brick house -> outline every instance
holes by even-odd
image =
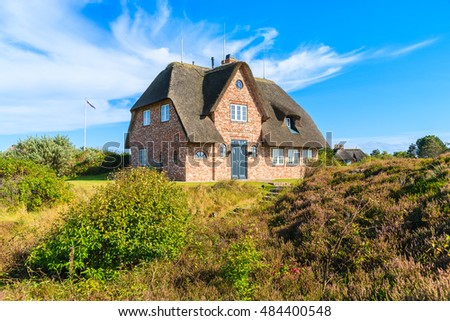
[[[303,177],[307,160],[317,158],[318,149],[325,145],[325,140],[309,115],[284,91],[272,81],[255,78],[247,64],[228,57],[221,66],[214,68],[207,68],[181,63],[171,63],[160,73],[131,108],[131,118],[126,145],[131,151],[131,166],[151,166],[162,168],[171,180],[184,181],[212,181],[230,179],[248,179],[261,180],[281,178],[298,178]]]

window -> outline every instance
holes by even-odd
[[[288,165],[298,165],[299,163],[299,151],[296,149],[288,149]]]
[[[253,158],[256,158],[257,156],[257,148],[254,144],[251,148],[251,153]]]
[[[305,163],[309,160],[312,159],[313,155],[312,154],[312,150],[310,149],[303,149],[302,152],[303,163]]]
[[[147,166],[147,149],[139,149],[139,166]]]
[[[169,121],[169,104],[166,104],[161,106],[161,122],[165,122]]]
[[[174,150],[173,155],[173,160],[174,164],[178,164],[178,159],[179,161],[178,155],[178,151],[176,150]]]
[[[197,159],[202,159],[206,158],[206,156],[205,152],[201,151],[197,151],[199,152],[196,152],[195,157]]]
[[[284,163],[284,149],[279,149],[276,148],[272,149],[272,164],[275,165],[283,165]]]
[[[150,125],[150,110],[145,110],[143,113],[143,126],[147,126]]]
[[[285,121],[286,125],[290,131],[290,132],[294,134],[298,134],[299,132],[297,128],[295,126],[295,121],[291,116],[290,118],[289,116],[285,118]]]
[[[291,123],[292,119],[290,117],[286,117],[286,124],[288,128],[291,128]]]
[[[246,122],[247,120],[247,106],[243,105],[241,105],[231,104],[230,106],[231,120],[234,121]]]
[[[221,144],[219,150],[220,157],[226,157],[226,155],[227,151],[226,146],[225,144]]]

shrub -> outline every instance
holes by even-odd
[[[39,137],[29,137],[24,140],[19,140],[10,153],[13,156],[22,159],[29,160],[52,169],[60,176],[69,175],[74,162],[74,156],[76,149],[67,136],[58,135],[54,137],[47,136]]]
[[[247,236],[242,238],[237,242],[231,245],[229,249],[225,254],[225,264],[223,268],[224,278],[231,282],[233,286],[242,300],[251,300],[253,295],[253,286],[251,280],[251,278],[259,267],[261,267],[261,255],[257,250],[254,242],[251,237]]]
[[[96,150],[99,154],[101,158],[99,163],[89,163],[89,166],[84,168],[84,170],[77,171],[77,174],[82,175],[97,175],[111,172],[118,169],[128,167],[130,163],[130,154],[126,153],[122,153],[120,154],[115,152],[109,151],[104,152]]]
[[[387,160],[365,161],[357,167],[349,168],[317,169],[316,173],[278,201],[273,210],[279,215],[273,218],[272,231],[295,246],[295,261],[303,268],[311,269],[321,293],[316,299],[327,300],[353,299],[364,300],[370,299],[385,300],[397,299],[406,300],[427,298],[432,299],[443,299],[448,291],[448,282],[444,282],[438,291],[441,275],[448,273],[450,265],[449,247],[450,215],[450,191],[449,187],[450,171],[450,155],[444,154],[435,159],[423,160],[394,158]],[[427,283],[434,284],[432,290],[424,294],[421,287]],[[396,265],[397,271],[392,267],[395,262],[404,262]],[[402,293],[402,287],[410,287]]]
[[[19,140],[12,150],[6,153],[10,156],[21,159],[29,160],[53,170],[60,176],[66,176],[71,177],[82,174],[99,174],[108,172],[118,167],[129,158],[125,154],[121,155],[113,152],[104,152],[100,150],[92,148],[88,148],[85,150],[77,149],[66,136],[58,135],[54,137],[47,136],[39,137],[30,137],[24,140]]]
[[[27,265],[33,270],[40,270],[45,273],[65,277],[69,275],[105,277],[112,274],[118,269],[129,268],[139,263],[161,258],[174,258],[180,251],[187,239],[188,215],[186,197],[182,191],[162,174],[146,168],[120,170],[115,176],[116,181],[99,190],[89,202],[70,209],[63,218],[62,224],[52,233],[44,243],[34,249],[27,260]]]
[[[0,199],[7,206],[12,208],[23,204],[29,211],[34,211],[44,206],[52,206],[58,203],[67,202],[71,197],[68,185],[61,179],[57,177],[53,171],[29,161],[7,157],[0,158]]]

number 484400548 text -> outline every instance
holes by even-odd
[[[331,306],[289,306],[285,307],[281,306],[264,306],[259,313],[265,316],[312,316],[331,316]]]

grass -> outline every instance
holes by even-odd
[[[0,275],[0,299],[7,300],[310,300],[450,300],[450,154],[434,160],[397,159],[372,161],[345,167],[316,169],[313,174],[272,201],[263,201],[263,197],[273,187],[267,183],[228,181],[213,183],[176,183],[189,195],[189,207],[194,219],[191,240],[177,260],[161,260],[139,265],[130,270],[120,271],[119,276],[110,280],[82,279],[75,280],[29,279],[12,279],[3,265]],[[19,230],[22,234],[8,255],[26,252],[58,217],[58,213],[23,213],[1,215],[0,231],[12,237]],[[108,181],[71,181],[80,200]],[[0,261],[7,262],[11,257],[0,254]]]
[[[71,181],[87,181],[92,182],[105,181],[108,179],[108,175],[111,173],[103,173],[101,174],[93,175],[89,175],[79,176],[75,178],[68,180]]]

